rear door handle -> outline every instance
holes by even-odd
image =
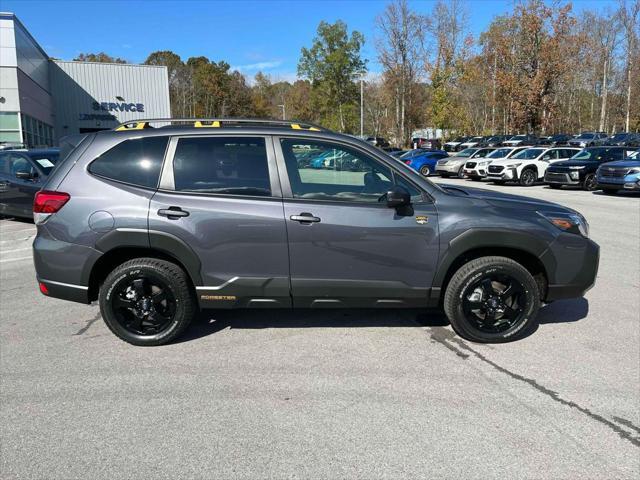
[[[172,206],[167,209],[159,209],[157,213],[160,216],[164,216],[168,218],[173,220],[189,216],[189,212],[181,209],[181,208],[176,206]]]
[[[291,215],[290,218],[293,221],[297,221],[303,223],[317,223],[321,221],[321,219],[308,212],[304,212],[297,215]]]

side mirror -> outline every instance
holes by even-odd
[[[394,186],[386,193],[387,205],[390,208],[398,208],[410,205],[410,195],[406,188],[399,186]]]
[[[31,172],[25,171],[19,171],[15,173],[15,176],[20,179],[27,180],[31,180],[35,178],[36,176],[37,175],[33,175]]]

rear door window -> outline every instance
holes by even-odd
[[[89,171],[94,174],[106,178],[147,188],[156,188],[168,140],[168,137],[147,137],[135,139],[126,140],[107,151],[94,160],[89,167]]]
[[[194,137],[178,139],[173,164],[175,190],[209,194],[243,195],[254,196],[271,196],[268,162],[264,137]]]

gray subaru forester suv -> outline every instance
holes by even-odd
[[[536,315],[543,302],[580,296],[595,283],[600,248],[588,238],[588,224],[578,212],[552,203],[478,189],[435,185],[386,153],[360,140],[304,123],[234,119],[140,120],[78,138],[34,200],[34,216],[38,232],[33,247],[40,292],[49,296],[88,304],[98,299],[102,316],[115,335],[134,345],[160,345],[171,341],[184,332],[199,308],[442,308],[459,336],[478,342],[502,342],[521,338],[537,327]]]

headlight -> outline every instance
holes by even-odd
[[[491,162],[487,161],[482,161],[484,162],[478,162],[477,166],[482,167],[488,166],[487,165]]]
[[[516,168],[523,164],[521,163],[512,163],[514,164],[510,164],[506,165],[506,168]]]
[[[589,233],[589,225],[585,218],[580,213],[556,212],[544,212],[538,211],[537,213],[561,230],[581,235],[588,239]]]
[[[580,170],[585,168],[585,166],[570,166],[569,168],[572,170]]]
[[[640,174],[640,168],[631,168],[627,173],[627,175],[638,174]]]

